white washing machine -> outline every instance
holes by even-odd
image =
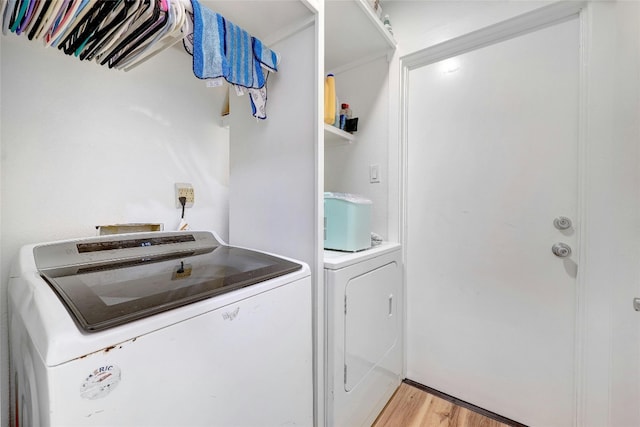
[[[392,243],[384,243],[379,246],[357,253],[348,253],[324,250],[325,279],[327,298],[327,384],[326,411],[327,425],[338,427],[370,426],[374,421],[401,382],[402,368],[402,278],[401,245]]]
[[[9,312],[11,417],[13,426],[208,426],[313,425],[311,280],[309,268],[303,263],[251,250],[227,246],[209,232],[162,232],[107,236],[23,247],[14,266],[9,283]]]

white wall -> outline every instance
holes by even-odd
[[[341,103],[349,103],[354,117],[358,117],[358,130],[355,134],[356,140],[350,144],[337,144],[325,143],[325,191],[344,192],[363,195],[373,201],[372,214],[372,231],[381,235],[388,241],[387,221],[388,217],[388,188],[389,180],[388,157],[388,74],[389,64],[385,56],[335,74],[336,91]],[[380,167],[380,183],[369,183],[369,166],[376,164]]]
[[[398,42],[398,55],[408,54],[470,32],[505,20],[551,3],[552,1],[460,0],[447,1],[407,0],[384,1],[384,13],[389,14],[394,36]]]
[[[221,128],[218,119],[224,97],[224,88],[208,89],[192,73],[190,56],[179,46],[164,52],[132,71],[125,73],[82,62],[22,37],[10,35],[0,38],[1,61],[1,221],[0,319],[2,338],[0,342],[2,411],[1,425],[7,425],[7,400],[6,289],[10,262],[20,246],[27,243],[96,235],[95,225],[134,222],[161,222],[167,230],[174,229],[179,221],[179,210],[175,207],[174,182],[189,182],[195,186],[196,205],[187,211],[187,218],[193,229],[212,229],[218,231],[225,240],[228,236],[228,188],[229,166],[228,130]]]
[[[632,299],[640,295],[640,30],[640,2],[621,2],[590,3],[589,14],[590,33],[587,38],[590,51],[587,82],[589,95],[587,139],[588,145],[588,181],[587,208],[590,213],[587,234],[587,271],[585,283],[587,294],[585,305],[586,352],[583,369],[584,377],[583,426],[640,426],[640,314],[632,309]]]
[[[230,101],[231,115],[230,124],[230,242],[235,245],[251,247],[298,259],[308,263],[313,270],[316,266],[315,182],[316,178],[315,115],[315,90],[317,82],[315,78],[315,27],[311,25],[271,46],[283,57],[280,72],[269,75],[267,111],[267,119],[258,121],[250,116],[250,108],[247,96],[239,97],[232,95]]]
[[[249,100],[245,97],[230,96],[230,203],[229,242],[234,245],[250,247],[294,258],[306,262],[311,268],[313,296],[309,306],[313,319],[314,359],[314,411],[317,423],[322,424],[324,387],[324,307],[323,267],[319,239],[321,235],[319,218],[321,206],[319,202],[322,174],[319,167],[322,163],[317,142],[319,129],[318,96],[321,80],[317,71],[322,64],[318,65],[317,55],[322,34],[318,26],[322,23],[321,12],[316,19],[301,27],[294,33],[272,45],[282,58],[280,70],[269,77],[267,120],[260,121],[247,116],[245,112],[249,111]]]

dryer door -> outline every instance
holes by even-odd
[[[386,355],[395,347],[398,340],[400,329],[400,319],[398,311],[398,300],[400,296],[401,276],[400,266],[395,262],[391,262],[350,280],[346,286],[345,307],[345,391],[352,391],[368,373],[375,369],[388,369],[393,373],[393,369],[385,368],[384,363]]]

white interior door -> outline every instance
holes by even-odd
[[[533,426],[571,426],[574,418],[574,372],[576,321],[576,286],[579,212],[578,205],[579,21],[571,20],[409,71],[407,147],[407,377],[512,419]],[[562,242],[572,248],[574,253],[564,259],[552,253],[552,245]],[[553,225],[555,217],[568,217],[574,225],[563,231]]]

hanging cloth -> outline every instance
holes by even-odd
[[[243,29],[205,7],[201,7],[197,0],[192,0],[193,12],[193,67],[195,76],[202,79],[223,77],[231,83],[245,87],[260,88],[264,86],[265,80],[262,65],[273,71],[277,71],[278,58],[276,53],[264,46],[261,41],[253,37]]]
[[[262,68],[264,67],[269,71],[277,71],[278,56],[260,41],[238,26],[227,20],[221,15],[201,6],[198,0],[191,0],[193,11],[193,35],[186,38],[194,43],[191,50],[185,45],[186,50],[193,55],[193,71],[195,76],[201,79],[210,79],[223,78],[229,83],[247,89],[251,98],[252,113],[256,118],[266,119],[266,78]]]

